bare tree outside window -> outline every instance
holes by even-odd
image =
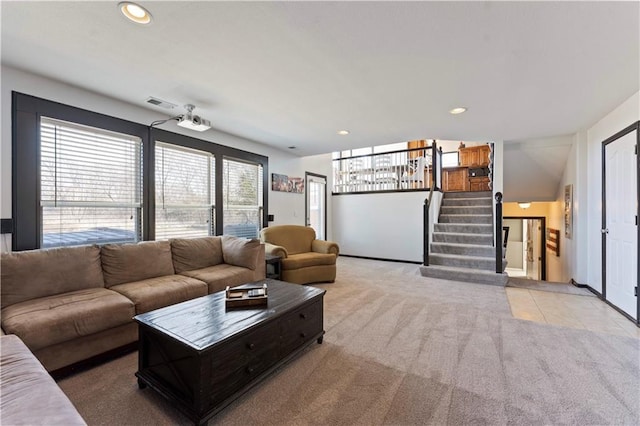
[[[132,136],[42,117],[40,131],[41,162],[40,166],[42,222],[41,233],[41,247],[48,247],[111,242],[134,242],[140,240],[141,228],[141,207],[142,179],[141,172],[142,144],[139,138]]]

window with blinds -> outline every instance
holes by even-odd
[[[263,199],[263,170],[262,165],[229,158],[223,158],[223,233],[248,238],[257,238],[262,225]]]
[[[140,138],[128,135],[43,117],[40,123],[40,146],[41,150],[40,175],[40,202],[42,211],[41,232],[41,247],[69,246],[85,244],[119,242],[135,242],[141,240],[142,176],[142,144]]]
[[[156,193],[155,210],[155,240],[181,237],[201,237],[215,234],[214,218],[215,180],[215,159],[212,154],[171,144],[156,142],[155,155],[155,189]]]

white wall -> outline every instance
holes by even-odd
[[[337,195],[333,197],[334,237],[340,248],[341,253],[348,255],[418,262],[422,262],[423,244],[423,206],[429,192],[412,192],[383,193],[373,194],[351,194]],[[438,202],[434,200],[431,207],[439,206]],[[431,217],[437,216],[430,212]],[[434,195],[439,196],[439,192]]]
[[[549,269],[553,272],[549,278],[550,281],[567,282],[573,279],[580,283],[585,283],[587,279],[586,268],[581,266],[586,263],[586,231],[587,227],[586,216],[583,211],[587,204],[583,202],[586,198],[587,182],[581,182],[579,172],[581,168],[586,169],[585,163],[587,143],[586,138],[586,132],[579,132],[573,136],[573,143],[567,159],[563,175],[557,189],[556,202],[550,203],[549,216],[549,226],[556,229],[560,230],[560,256],[551,258]],[[564,208],[565,185],[573,185],[573,221],[571,238],[565,237]]]
[[[11,157],[11,92],[15,91],[143,124],[148,124],[155,120],[168,117],[165,112],[158,112],[111,98],[6,66],[1,66],[0,105],[1,124],[0,137],[0,214],[2,218],[10,218],[12,214]],[[302,159],[284,151],[274,149],[262,144],[212,129],[201,133],[180,128],[172,122],[159,127],[173,132],[264,155],[269,157],[269,173],[273,172],[303,177],[306,170],[330,176],[331,162],[321,155]],[[274,193],[269,190],[269,213],[275,215],[277,223],[304,223],[304,195],[300,194]],[[4,235],[0,248],[8,248],[8,236]]]
[[[306,172],[327,176],[327,240],[333,240],[332,198],[331,193],[333,184],[332,167],[332,154],[323,154],[321,155],[311,156],[299,158],[274,158],[270,157],[270,173],[284,174],[294,177],[300,177],[304,179]],[[305,225],[305,194],[299,194],[280,192],[271,190],[271,185],[269,185],[269,214],[274,214],[274,221],[269,225],[295,224],[300,225]]]
[[[578,178],[582,188],[582,180],[586,176],[586,193],[580,192],[580,202],[582,206],[578,215],[580,221],[586,221],[586,238],[579,243],[585,245],[587,249],[585,264],[577,260],[577,268],[587,271],[586,279],[582,281],[576,278],[577,281],[587,284],[598,291],[602,291],[602,247],[600,230],[602,222],[602,142],[640,119],[640,91],[635,94],[588,129],[586,133],[586,160],[584,164],[578,163]],[[582,158],[578,152],[578,159]]]

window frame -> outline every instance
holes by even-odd
[[[40,206],[40,164],[41,160],[40,149],[40,121],[43,116],[54,119],[129,135],[140,138],[143,151],[142,181],[143,188],[142,195],[143,217],[142,240],[148,239],[145,227],[149,213],[146,187],[149,179],[146,157],[149,143],[147,126],[79,108],[12,91],[12,214],[14,225],[12,236],[12,251],[40,249],[42,222]]]
[[[152,176],[155,176],[155,141],[211,153],[215,159],[215,195],[214,199],[215,223],[215,235],[222,235],[224,226],[223,201],[223,159],[226,157],[252,163],[261,164],[263,169],[263,202],[262,223],[267,225],[268,199],[268,157],[258,154],[226,146],[157,128],[150,128],[150,139],[153,145]],[[155,208],[154,213],[150,227],[150,239],[155,239]],[[154,188],[150,188],[152,200],[151,206],[155,206],[155,181],[150,184]]]
[[[142,239],[142,156],[143,152],[142,141],[138,137],[42,116],[40,122],[39,146],[40,150],[40,187],[41,247],[57,247],[82,245],[72,241],[81,236],[70,232],[56,219],[63,219],[65,224],[70,220],[83,227],[92,225],[83,221],[77,223],[78,217],[64,210],[91,208],[99,215],[113,209],[129,209],[125,216],[134,215],[133,229],[126,229],[126,233],[133,231],[133,237],[129,239],[122,238],[122,242],[136,242]],[[128,201],[121,199],[115,201],[104,196],[105,183],[117,183],[117,177],[132,178],[121,188],[125,191]],[[105,234],[99,235],[97,229],[95,236],[89,228],[82,231],[82,235],[95,237],[99,245],[120,240],[114,236],[110,238]],[[101,227],[117,226],[108,221],[101,220],[111,218],[110,213],[96,222]],[[80,181],[69,186],[64,183],[68,178],[79,177]],[[45,240],[49,233],[51,240],[57,240],[57,243],[46,245]],[[50,213],[53,221],[45,223],[46,211]],[[107,171],[107,175],[97,178],[100,169]],[[47,165],[55,172],[51,173],[44,173]],[[109,176],[116,176],[115,180],[109,181]],[[57,192],[60,183],[62,193]],[[98,218],[90,215],[93,220]],[[60,232],[50,232],[56,229]],[[44,133],[43,128],[49,129]]]
[[[216,182],[212,174],[215,170],[215,157],[212,153],[185,147],[156,140],[154,142],[155,146],[154,150],[155,160],[154,167],[156,167],[154,177],[154,182],[158,188],[157,182],[158,172],[157,166],[158,154],[159,149],[176,152],[180,152],[189,155],[196,155],[206,159],[207,163],[206,180],[207,203],[198,205],[180,204],[169,204],[170,209],[190,210],[191,209],[207,209],[209,219],[206,236],[214,235],[215,231],[215,210],[213,210],[215,194],[217,189],[215,186]],[[156,195],[154,207],[155,211],[154,220],[157,225],[159,205],[163,210],[166,206],[157,199],[158,193]],[[158,238],[157,233],[157,226],[153,226],[156,239]],[[175,238],[170,236],[167,239]]]
[[[12,236],[12,250],[16,251],[40,248],[42,221],[40,210],[40,120],[42,116],[138,137],[142,142],[142,240],[155,240],[155,140],[211,153],[215,156],[215,188],[222,188],[222,158],[227,157],[261,164],[263,172],[263,211],[262,223],[267,225],[268,199],[268,157],[208,141],[168,131],[76,107],[13,91],[12,92],[12,214],[14,225]],[[223,231],[222,191],[215,190],[215,235],[221,235]]]

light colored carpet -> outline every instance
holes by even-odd
[[[325,336],[323,345],[313,344],[300,356],[214,417],[208,424],[237,425],[265,424],[272,425],[379,425],[449,424],[524,425],[572,424],[577,425],[640,425],[640,340],[513,319],[503,288],[425,278],[418,275],[418,266],[340,257],[337,282],[318,286],[327,290],[325,301]],[[90,425],[154,425],[189,424],[188,420],[150,389],[138,390],[135,377],[137,354],[131,354],[63,380],[59,383]]]
[[[577,287],[571,284],[565,283],[542,281],[533,280],[524,278],[510,277],[507,283],[507,287],[511,287],[522,288],[541,291],[553,292],[586,296],[591,296],[595,297],[595,294],[585,288]]]

